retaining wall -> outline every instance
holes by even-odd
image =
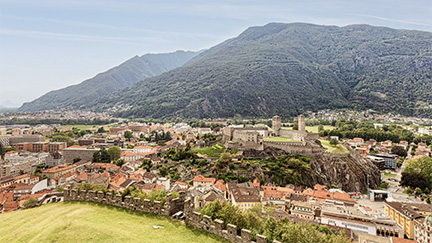
[[[257,234],[256,237],[256,241],[252,241],[252,234],[250,230],[244,229],[237,229],[237,225],[228,224],[224,228],[224,222],[217,219],[213,221],[210,217],[194,211],[193,199],[186,199],[186,195],[185,192],[180,192],[179,198],[173,199],[171,194],[167,194],[167,202],[163,205],[158,201],[151,202],[150,200],[146,199],[134,198],[127,196],[123,199],[121,195],[117,195],[113,197],[112,193],[105,193],[101,191],[80,191],[68,188],[64,190],[64,201],[88,201],[126,208],[131,210],[157,214],[162,215],[171,216],[178,212],[182,211],[184,214],[186,224],[192,225],[196,227],[217,235],[236,243],[249,243],[253,242],[260,243],[267,243],[267,237]],[[281,243],[278,241],[274,240],[273,243]],[[237,235],[239,231],[241,235]]]

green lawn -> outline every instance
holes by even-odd
[[[74,127],[80,130],[89,130],[93,128],[94,126],[94,128],[98,128],[100,126],[92,125],[65,125],[68,127]]]
[[[222,239],[216,236],[200,230],[193,229],[180,222],[170,220],[166,217],[130,211],[125,209],[104,205],[82,202],[67,202],[44,205],[37,208],[8,213],[0,215],[0,242],[112,242],[203,242],[207,243],[214,242],[221,242]],[[163,226],[163,229],[154,229],[153,225]]]
[[[384,175],[385,178],[394,178],[396,175],[397,174],[389,173],[385,172]]]
[[[219,143],[210,147],[206,147],[197,149],[192,149],[192,151],[196,152],[202,155],[204,155],[210,158],[219,158],[221,154],[222,153],[226,151],[226,147]]]
[[[318,133],[318,127],[320,126],[306,126],[306,131],[314,133]],[[336,128],[334,126],[324,125],[323,124],[323,128],[326,130],[332,130]],[[282,129],[285,129],[292,130],[292,127],[282,127]]]
[[[301,141],[290,139],[292,138],[282,137],[268,137],[270,138],[265,138],[264,141],[269,141],[284,142],[301,142]]]
[[[329,144],[331,143],[327,140],[320,140],[321,144],[328,150],[332,153],[339,153],[337,154],[349,153],[349,152],[343,145],[339,144],[335,146]]]

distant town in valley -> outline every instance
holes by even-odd
[[[2,214],[42,205],[66,201],[91,201],[141,211],[166,215],[229,240],[254,238],[258,242],[282,240],[276,235],[266,234],[268,219],[287,220],[286,224],[304,223],[317,226],[314,230],[348,241],[371,240],[386,242],[401,239],[425,242],[430,239],[432,223],[432,126],[432,119],[403,116],[373,111],[333,110],[307,111],[297,117],[281,117],[276,115],[265,119],[247,119],[242,117],[210,119],[123,119],[104,113],[73,110],[15,113],[4,113],[0,117],[0,210]],[[235,226],[245,229],[240,236],[218,225],[219,221],[233,226],[243,217],[258,217],[257,226],[250,223]],[[225,208],[236,211],[235,216],[212,217]]]

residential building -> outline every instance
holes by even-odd
[[[423,225],[421,221],[424,221],[426,217],[432,213],[432,205],[428,204],[412,203],[392,202],[386,201],[384,207],[385,205],[385,213],[395,220],[399,225],[403,227],[403,231],[405,235],[408,239],[414,239],[416,234],[415,230],[415,225],[420,226],[418,225]],[[420,233],[416,235],[420,237]]]
[[[215,183],[216,179],[214,178],[207,178],[201,175],[197,175],[192,181],[193,181],[193,185],[194,187],[200,185],[205,185],[205,188],[209,188]]]
[[[67,173],[72,173],[76,171],[78,166],[74,165],[63,164],[46,170],[42,172],[42,175],[45,175],[47,178],[52,179],[59,177]]]
[[[414,228],[415,235],[414,240],[415,240],[420,243],[432,243],[432,214],[430,214],[424,218],[414,221],[414,222],[415,230]]]

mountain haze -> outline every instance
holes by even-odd
[[[155,76],[178,67],[182,65],[197,54],[196,52],[177,51],[173,53],[159,54],[146,54],[140,57],[136,56],[119,65],[105,72],[98,74],[94,77],[78,84],[69,86],[58,90],[51,91],[35,100],[31,102],[25,103],[19,108],[19,112],[56,109],[61,108],[79,108],[98,98],[120,89],[131,86],[137,82],[146,78]]]
[[[148,117],[159,118],[180,116],[201,118],[216,117],[231,117],[237,114],[248,117],[268,117],[278,114],[284,116],[294,116],[305,111],[329,108],[348,108],[365,109],[369,108],[384,111],[393,111],[408,115],[432,116],[432,33],[409,30],[401,30],[363,25],[354,25],[342,27],[316,25],[300,23],[288,24],[272,23],[264,26],[249,28],[238,36],[199,54],[181,67],[137,83],[132,86],[110,94],[93,102],[89,107],[105,110],[114,107],[124,107],[116,114],[125,117]]]

